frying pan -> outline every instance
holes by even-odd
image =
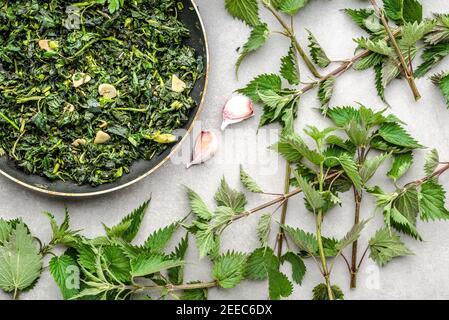
[[[188,122],[183,127],[185,133],[177,143],[166,150],[149,161],[141,160],[135,162],[130,168],[130,172],[124,175],[118,180],[112,183],[101,185],[97,187],[93,187],[89,185],[78,185],[69,181],[52,181],[40,176],[27,174],[16,167],[13,161],[6,156],[0,158],[0,174],[17,183],[27,188],[50,195],[56,196],[73,197],[86,197],[98,195],[116,191],[131,185],[148,176],[159,168],[175,153],[178,148],[186,139],[193,127],[203,107],[204,97],[208,82],[209,62],[209,55],[206,34],[202,20],[194,0],[179,0],[183,5],[183,9],[178,12],[179,18],[187,27],[190,31],[190,37],[185,40],[185,44],[195,49],[197,54],[203,57],[204,65],[204,76],[197,81],[191,93],[191,97],[195,100],[197,107],[191,111]]]

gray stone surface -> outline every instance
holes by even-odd
[[[92,199],[72,200],[52,198],[26,190],[5,179],[0,177],[0,216],[7,218],[23,217],[37,236],[44,240],[49,240],[50,227],[42,212],[51,211],[61,220],[65,204],[71,212],[73,229],[83,229],[86,235],[93,236],[102,232],[101,222],[111,225],[152,195],[151,209],[144,222],[137,241],[141,241],[152,231],[186,215],[189,211],[182,185],[187,185],[198,191],[210,204],[220,178],[224,173],[232,186],[238,186],[238,166],[241,162],[250,173],[258,179],[264,188],[275,191],[282,191],[284,164],[271,152],[266,150],[267,143],[263,138],[276,132],[274,126],[259,133],[259,144],[255,145],[255,130],[261,110],[257,110],[257,117],[232,127],[222,142],[216,160],[187,170],[183,165],[168,163],[154,174],[139,183],[122,191]],[[404,240],[417,255],[394,261],[380,271],[369,260],[363,265],[358,290],[349,291],[349,278],[343,262],[337,261],[333,275],[333,282],[340,285],[349,299],[449,299],[449,278],[447,266],[449,259],[449,222],[444,222],[418,223],[425,242]],[[237,57],[236,49],[243,44],[248,34],[247,28],[241,23],[232,19],[225,11],[222,0],[197,0],[208,32],[211,57],[210,84],[203,113],[198,128],[218,130],[221,120],[221,108],[226,99],[256,74],[276,71],[279,66],[279,59],[288,49],[288,42],[279,35],[273,35],[266,46],[243,64],[238,81],[235,76],[233,64]],[[439,91],[426,79],[417,81],[424,98],[419,103],[415,103],[405,81],[394,81],[386,93],[392,107],[391,111],[408,123],[408,128],[421,143],[439,149],[442,159],[449,160],[449,112]],[[301,41],[305,46],[305,26],[313,31],[332,59],[341,60],[352,56],[355,46],[351,39],[363,34],[339,9],[366,5],[360,0],[333,1],[315,0],[295,18],[295,22]],[[377,108],[385,107],[375,94],[372,72],[349,71],[339,79],[332,105],[348,105],[358,101]],[[251,217],[231,227],[224,233],[222,249],[249,251],[258,245],[255,233],[256,217]],[[324,234],[342,236],[350,228],[353,213],[351,194],[343,195],[343,206],[329,214],[325,219]],[[267,295],[266,283],[245,282],[231,290],[210,290],[210,297],[214,299],[265,299]],[[307,123],[322,127],[328,123],[316,112],[317,103],[314,92],[304,97],[296,127],[301,130]],[[60,299],[59,290],[45,271],[35,289],[22,295],[23,299]],[[188,255],[187,280],[208,280],[210,276],[210,264],[198,260],[196,250],[192,244]],[[290,202],[287,222],[312,231],[313,219],[303,208],[302,199],[298,197]],[[295,287],[292,299],[310,299],[312,287],[322,281],[314,265],[308,262],[309,271],[302,287]],[[425,1],[425,13],[449,11],[448,0]],[[421,176],[425,150],[417,152],[415,167],[403,180],[407,181]],[[373,201],[368,199],[362,213],[367,218],[373,211]],[[249,206],[257,205],[263,200],[258,196],[249,195]],[[373,232],[382,222],[379,215],[368,229]],[[264,12],[262,16],[275,27],[275,21]],[[447,59],[436,71],[449,68]],[[388,182],[385,177],[374,182],[383,185]],[[444,176],[441,182],[449,186],[449,176]],[[0,299],[10,298],[0,292]],[[367,239],[366,233],[361,240],[362,245]],[[306,71],[302,67],[305,80]]]

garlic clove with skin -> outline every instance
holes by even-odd
[[[218,149],[218,140],[216,136],[213,132],[207,131],[202,131],[198,137],[197,137],[193,151],[192,160],[188,165],[187,163],[187,168],[189,168],[193,165],[197,165],[198,164],[203,163],[211,159],[216,153]]]
[[[238,95],[233,97],[227,101],[223,108],[223,122],[220,130],[225,130],[228,125],[240,122],[250,118],[254,116],[254,109],[252,101],[247,97]]]

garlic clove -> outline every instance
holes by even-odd
[[[87,74],[80,72],[76,72],[72,77],[73,86],[76,88],[77,88],[86,83],[87,83],[93,79]]]
[[[81,138],[82,139],[77,139],[72,142],[72,146],[74,147],[78,147],[82,145],[84,145],[88,142],[85,139]]]
[[[115,87],[113,85],[109,84],[102,84],[98,87],[98,91],[100,95],[106,98],[111,99],[117,97],[117,91]]]
[[[100,130],[100,131],[97,132],[96,137],[94,141],[94,144],[103,144],[107,142],[111,139],[110,135]]]
[[[193,151],[192,160],[188,165],[187,163],[187,168],[189,168],[193,165],[197,165],[198,164],[203,163],[211,159],[216,153],[218,149],[218,140],[216,136],[213,132],[207,131],[202,131],[198,137],[197,137]]]
[[[172,91],[179,93],[183,92],[186,88],[187,86],[185,82],[180,79],[175,75],[172,75]]]
[[[41,49],[46,51],[49,52],[53,52],[59,48],[58,42],[44,39],[38,41],[38,44]]]
[[[232,124],[237,123],[245,120],[254,116],[254,109],[252,101],[248,98],[244,96],[235,96],[228,100],[225,104],[223,108],[223,122],[220,130],[225,130],[228,125]]]

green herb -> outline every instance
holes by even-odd
[[[53,1],[51,5],[33,0],[22,1],[0,1],[0,64],[0,146],[15,162],[18,168],[28,173],[43,176],[51,180],[71,180],[78,184],[98,185],[115,181],[128,172],[133,162],[139,159],[152,160],[177,139],[173,132],[186,123],[191,111],[196,105],[189,93],[202,71],[202,62],[193,49],[183,44],[189,35],[188,28],[179,21],[176,2],[171,0],[141,1],[108,0],[80,2],[69,7],[66,1]]]

